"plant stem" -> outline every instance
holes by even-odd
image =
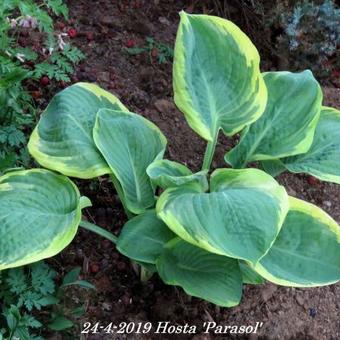
[[[79,226],[83,228],[93,232],[109,240],[115,244],[116,244],[118,239],[115,235],[108,231],[94,224],[84,220],[81,220]]]
[[[207,144],[206,151],[205,151],[203,163],[202,170],[207,170],[209,171],[214,154],[217,141],[218,137],[218,130],[217,133],[215,135],[213,140],[208,142]]]
[[[124,195],[122,188],[119,182],[114,175],[112,175],[110,176],[116,190],[120,200],[122,204],[126,215],[127,215],[128,219],[130,219],[134,217],[133,213],[130,212],[127,207],[125,202]]]
[[[142,283],[145,283],[152,277],[153,273],[153,272],[148,271],[146,268],[141,265],[140,268],[140,279]]]

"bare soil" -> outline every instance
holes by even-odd
[[[120,255],[111,243],[84,230],[80,230],[74,242],[56,258],[51,261],[61,274],[74,265],[82,265],[85,278],[96,285],[98,291],[85,293],[81,290],[69,292],[71,302],[81,297],[86,299],[86,313],[81,322],[100,322],[104,325],[112,322],[116,324],[122,321],[150,322],[166,321],[181,325],[185,324],[196,325],[200,331],[203,321],[213,321],[222,325],[253,325],[257,322],[264,322],[259,332],[250,339],[340,339],[340,284],[315,289],[300,289],[275,286],[269,283],[259,286],[245,286],[241,304],[233,309],[220,308],[195,298],[188,297],[179,287],[167,286],[156,276],[145,284],[141,283],[134,267],[129,260]],[[193,170],[199,170],[206,144],[188,126],[182,113],[177,110],[173,102],[171,62],[160,65],[155,58],[145,53],[131,57],[124,50],[130,38],[136,47],[145,46],[145,37],[152,37],[157,41],[173,46],[179,18],[178,13],[181,9],[192,10],[188,3],[181,1],[117,1],[101,0],[97,1],[73,0],[68,2],[71,11],[72,25],[79,32],[75,42],[87,55],[86,61],[79,66],[74,81],[92,81],[116,94],[130,110],[143,115],[158,125],[168,139],[168,158],[185,163]],[[126,220],[120,203],[111,185],[105,177],[97,182],[82,184],[84,194],[90,197],[96,206],[87,210],[88,218],[118,234]],[[318,182],[310,184],[307,175],[281,174],[278,179],[287,189],[289,194],[319,205],[340,223],[340,187],[334,184]],[[224,167],[223,154],[234,145],[235,141],[221,137],[217,146],[216,156],[213,162],[213,168]],[[167,335],[119,335],[108,336],[102,335],[89,335],[87,339],[148,339],[153,338],[168,339]],[[324,88],[325,104],[340,108],[340,93],[338,88]],[[234,338],[230,335],[220,337],[212,334],[170,336],[174,339],[197,339]]]

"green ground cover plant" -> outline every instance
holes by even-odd
[[[224,307],[231,307],[240,303],[243,284],[258,284],[267,280],[280,285],[296,287],[313,287],[332,284],[340,280],[340,229],[337,223],[319,207],[288,195],[285,189],[269,173],[285,170],[308,173],[326,181],[340,183],[339,149],[340,111],[322,106],[322,91],[311,72],[260,72],[260,56],[249,38],[233,22],[207,15],[190,15],[182,11],[174,53],[173,78],[175,101],[191,128],[208,142],[201,171],[194,173],[183,164],[163,158],[167,141],[158,127],[140,115],[130,112],[118,98],[93,84],[78,83],[57,94],[51,101],[33,132],[28,143],[29,152],[43,168],[10,172],[0,178],[0,270],[16,267],[56,255],[68,245],[76,235],[79,225],[113,241],[120,252],[141,265],[143,279],[156,272],[165,283],[182,287],[187,293]],[[83,196],[69,177],[89,179],[104,175],[110,176],[128,217],[119,237],[102,228],[82,219],[82,210],[91,205],[89,199]],[[232,168],[215,169],[210,175],[210,168],[220,130],[228,137],[241,132],[240,143],[226,153],[225,160]],[[267,171],[246,167],[248,162],[259,161]],[[33,235],[28,241],[26,234]]]
[[[73,327],[73,322],[66,316],[70,315],[73,317],[81,316],[85,309],[81,306],[68,310],[64,305],[65,288],[74,285],[85,288],[94,288],[91,284],[86,281],[79,279],[80,268],[76,267],[66,274],[59,286],[56,281],[56,272],[44,262],[41,261],[24,267],[14,268],[0,273],[0,304],[1,308],[0,321],[0,339],[13,340],[11,339],[34,340],[44,339],[40,335],[44,324],[48,329],[56,331],[62,331]],[[46,315],[42,321],[39,313]]]
[[[138,55],[146,52],[149,56],[151,64],[155,58],[159,64],[163,64],[172,61],[174,52],[172,48],[168,45],[160,42],[156,42],[154,38],[147,36],[145,46],[139,47],[127,47],[123,50],[130,55]],[[134,45],[134,41],[128,41],[128,45]]]
[[[25,146],[27,142],[25,135],[31,131],[36,122],[36,100],[42,96],[42,89],[54,81],[68,82],[74,71],[74,65],[84,58],[83,52],[70,44],[68,34],[56,28],[53,21],[55,16],[62,16],[64,20],[68,20],[68,9],[62,0],[45,0],[40,2],[28,0],[7,0],[0,3],[0,103],[1,107],[0,120],[0,172],[15,166],[28,167],[30,158]]]
[[[338,2],[333,0],[291,0],[287,1],[277,0],[211,0],[204,2],[197,2],[198,10],[210,9],[219,16],[232,20],[236,20],[240,26],[244,28],[262,52],[265,62],[269,62],[279,69],[288,69],[292,71],[298,71],[302,69],[310,69],[318,78],[326,82],[335,81],[339,76],[340,60],[339,56],[340,30],[339,19],[340,11]]]
[[[276,46],[281,56],[282,62],[288,62],[292,70],[297,70],[303,68],[309,68],[319,77],[327,78],[333,73],[335,78],[340,66],[339,57],[340,29],[339,20],[340,10],[335,1],[331,0],[314,1],[306,0],[302,0],[289,3],[277,2],[266,16],[265,20],[269,26],[284,30],[276,39]]]

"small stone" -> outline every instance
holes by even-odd
[[[328,207],[331,207],[332,205],[333,204],[329,201],[324,201],[323,204]]]
[[[287,193],[291,196],[296,197],[296,193],[297,194],[295,190],[288,186],[287,189]]]
[[[168,113],[174,110],[175,108],[174,103],[171,101],[167,99],[160,99],[156,101],[155,101],[154,105],[158,112],[159,111],[161,113]]]
[[[310,315],[313,319],[317,314],[317,309],[315,308],[309,308],[309,317]]]
[[[97,75],[98,80],[102,82],[106,82],[106,83],[110,82],[110,73],[108,72],[103,71],[105,72],[98,72]]]
[[[106,311],[111,311],[112,309],[112,305],[111,303],[103,302],[102,305],[102,309]]]
[[[299,306],[303,306],[304,304],[304,300],[302,296],[301,295],[297,295],[295,298]]]
[[[163,17],[159,17],[158,19],[160,23],[166,26],[170,26],[170,22],[167,18]]]

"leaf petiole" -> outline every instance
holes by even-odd
[[[94,224],[84,220],[81,220],[79,226],[83,228],[93,232],[109,240],[115,244],[116,244],[118,239],[117,236],[116,236],[110,232]]]
[[[219,133],[217,132],[215,135],[213,140],[212,141],[208,141],[206,149],[204,156],[203,164],[202,166],[202,170],[206,170],[208,171],[210,170],[211,162],[212,162],[215,151],[217,141]]]
[[[120,200],[123,206],[126,216],[130,219],[134,217],[133,213],[129,211],[126,204],[124,194],[121,185],[114,175],[112,175],[110,176],[113,184],[116,190]]]

